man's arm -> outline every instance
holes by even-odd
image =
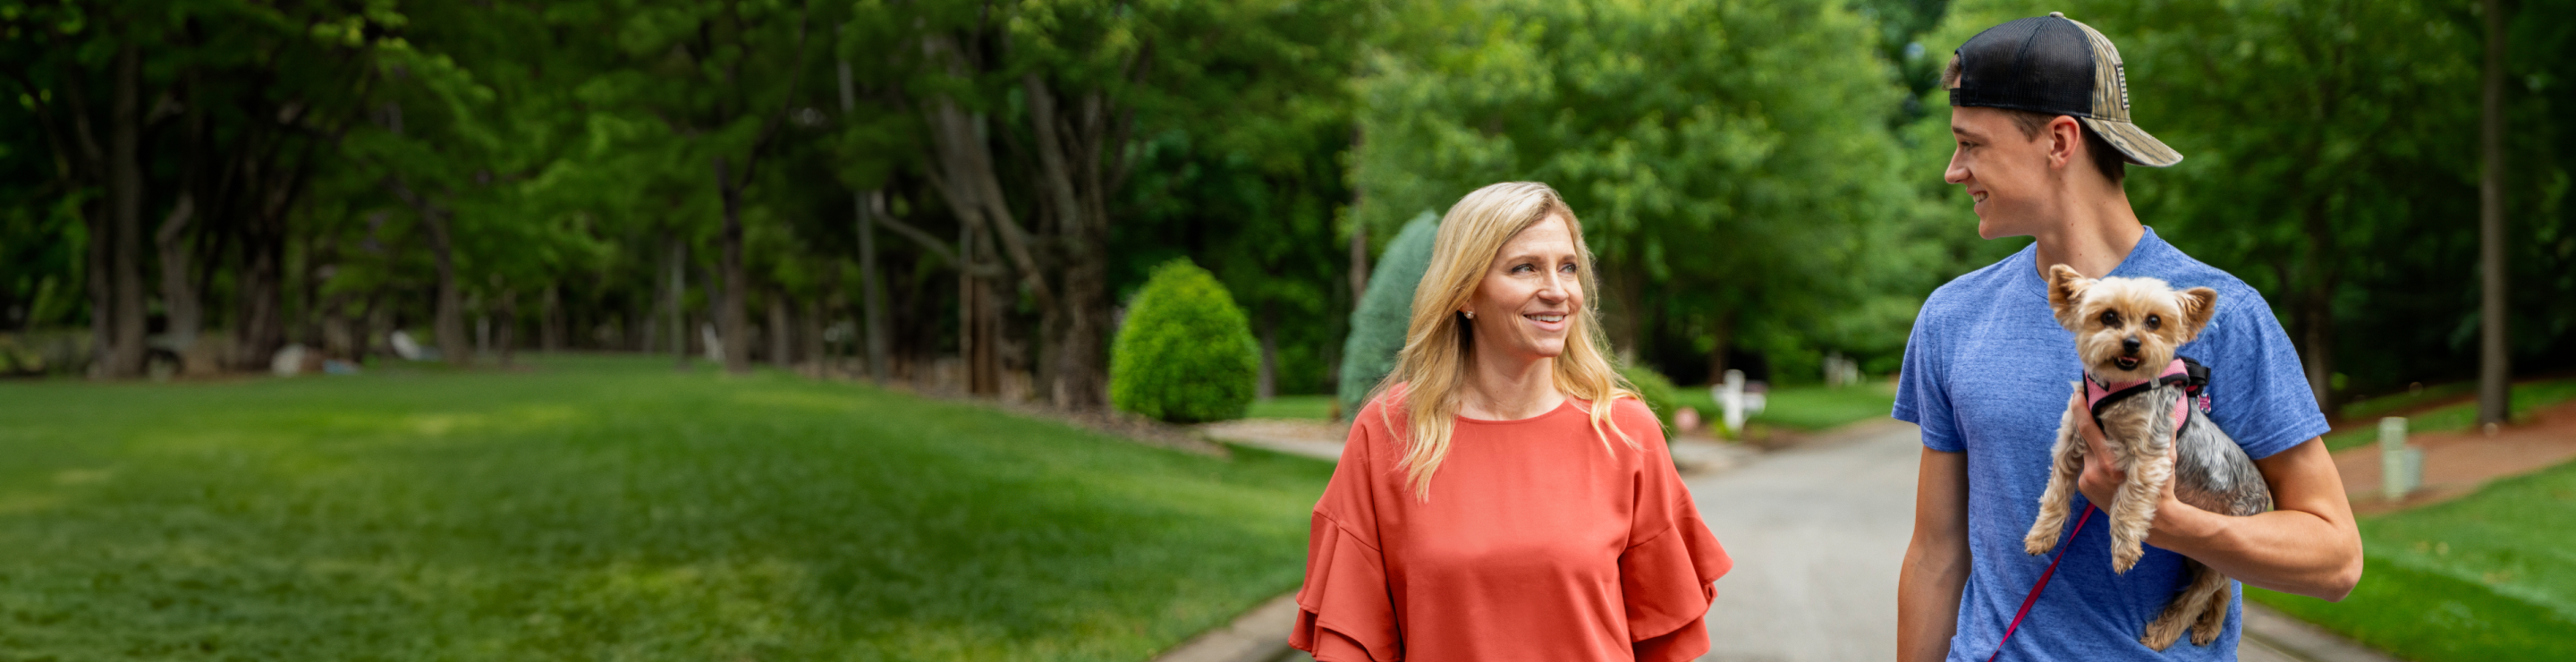
[[[1965,581],[1971,569],[1968,543],[1966,463],[1963,453],[1943,452],[1926,448],[1921,455],[1914,531],[1900,571],[1898,653],[1899,662],[1938,662],[1946,657],[1954,632]]]
[[[2363,572],[2363,554],[2356,521],[2331,456],[2319,438],[2314,438],[2255,463],[2271,488],[2276,510],[2246,517],[2219,515],[2179,501],[2168,482],[2145,543],[2187,556],[2249,585],[2338,602],[2350,593]],[[2093,503],[2107,504],[2126,475],[2103,458],[2111,457],[2097,424],[2089,417],[2077,416],[2079,430],[2091,446],[2078,487]]]

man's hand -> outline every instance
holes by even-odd
[[[2078,434],[2087,445],[2084,468],[2079,477],[2077,487],[2089,502],[2100,508],[2108,508],[2113,502],[2119,488],[2126,481],[2126,470],[2115,459],[2106,437],[2081,400],[2083,394],[2080,389],[2075,395],[2076,400],[2072,406],[2077,408],[2076,423]],[[2176,499],[2172,480],[2167,482],[2163,487],[2157,510],[2159,520],[2164,519],[2168,509],[2178,506],[2190,507]],[[2168,459],[2173,459],[2178,451],[2178,444],[2168,440]],[[2180,431],[2178,426],[2175,431],[2177,438]]]
[[[2332,459],[2321,439],[2314,438],[2255,463],[2273,493],[2275,511],[2248,516],[2224,516],[2177,500],[2171,480],[2165,485],[2145,544],[2188,556],[2248,585],[2340,602],[2359,581],[2363,566],[2358,530]],[[2076,427],[2089,451],[2076,488],[2098,507],[2108,508],[2127,474],[2112,458],[2107,440],[2089,413],[2078,413]],[[2074,406],[2083,407],[2080,391]]]

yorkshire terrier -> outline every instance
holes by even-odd
[[[2088,278],[2066,265],[2055,265],[2049,270],[2049,300],[2056,319],[2074,334],[2085,375],[2063,416],[2052,453],[2052,472],[2039,504],[2039,515],[2025,540],[2026,552],[2036,555],[2052,552],[2070,515],[2071,500],[2089,448],[2077,432],[2077,416],[2095,416],[2107,443],[2109,461],[2125,470],[2127,476],[2107,510],[2115,572],[2125,573],[2138,562],[2164,486],[2170,482],[2179,501],[2224,515],[2247,516],[2270,510],[2274,502],[2264,478],[2244,451],[2191,402],[2187,378],[2172,377],[2181,367],[2175,350],[2201,333],[2215,312],[2217,292],[2204,286],[2178,291],[2153,278]],[[2229,609],[2230,578],[2192,559],[2182,560],[2187,583],[2141,636],[2140,642],[2161,652],[2175,642],[2187,627],[2195,645],[2209,645],[2220,636]]]

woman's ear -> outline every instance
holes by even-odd
[[[2214,317],[2217,296],[2213,288],[2206,287],[2194,287],[2177,294],[2183,314],[2183,325],[2184,335],[2181,342],[2189,342],[2197,337]]]
[[[2055,316],[2062,326],[2071,331],[2077,331],[2080,325],[2080,312],[2077,308],[2084,291],[2096,282],[2067,265],[2059,264],[2050,268],[2048,281],[2049,301]]]

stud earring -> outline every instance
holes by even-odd
[[[1462,311],[1466,318],[1471,320],[1475,318],[1475,313],[1472,311]]]

